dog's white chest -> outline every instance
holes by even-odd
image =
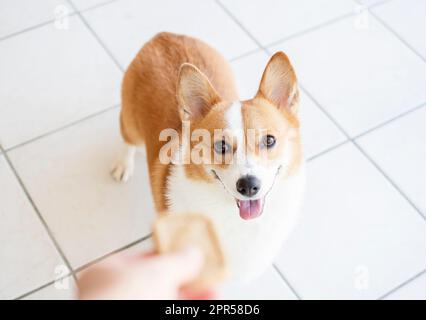
[[[224,190],[219,182],[210,183],[192,180],[187,178],[182,167],[173,166],[167,183],[167,196],[171,213],[183,213],[188,212],[201,213],[210,217],[214,223],[225,251],[226,256],[233,276],[238,279],[249,280],[258,276],[270,265],[285,239],[290,233],[298,219],[299,207],[302,199],[305,177],[303,166],[298,173],[289,179],[278,181],[266,198],[263,213],[260,217],[252,220],[244,220],[239,216],[239,212],[234,198]]]

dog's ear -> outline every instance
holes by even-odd
[[[206,75],[203,74],[198,68],[193,65],[188,63],[183,63],[180,68],[177,87],[177,97],[180,109],[181,120],[192,120],[199,119],[206,115],[212,106],[221,101],[220,96],[213,87]]]
[[[256,97],[262,97],[268,100],[274,104],[279,108],[288,108],[293,113],[297,113],[299,94],[296,75],[292,66],[287,56],[282,52],[280,51],[275,53],[269,61],[264,71]]]

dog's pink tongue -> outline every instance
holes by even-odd
[[[262,212],[263,206],[263,199],[258,199],[254,200],[238,200],[240,217],[245,220],[248,220],[253,219],[260,216]]]

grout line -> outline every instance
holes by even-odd
[[[336,149],[345,144],[349,143],[351,141],[348,139],[339,143],[324,150],[314,155],[307,158],[306,161],[309,162],[315,159],[332,151]]]
[[[245,32],[247,36],[248,36],[256,43],[259,48],[265,50],[264,46],[248,31],[245,27],[232,13],[226,6],[222,4],[220,0],[214,0],[218,6],[220,6],[225,13]]]
[[[351,138],[349,135],[339,123],[332,117],[312,95],[300,82],[299,85],[299,86],[302,92],[303,91],[314,103],[323,113],[343,134],[347,137],[347,139],[351,140]]]
[[[107,47],[97,34],[91,27],[87,21],[81,13],[82,12],[79,12],[71,1],[72,0],[67,0],[71,7],[76,11],[78,16],[83,23],[91,33],[93,37],[94,37],[109,56],[114,63],[121,72],[124,72],[124,69],[112,53]]]
[[[56,19],[52,19],[45,21],[23,29],[12,33],[8,35],[1,37],[0,38],[0,42],[14,37],[33,30],[36,29],[37,29],[50,24],[54,22],[55,20]],[[71,17],[76,15],[78,13],[76,12],[72,12],[67,15],[67,17]]]
[[[254,49],[241,54],[228,60],[231,63],[239,60],[240,59],[244,58],[251,55],[261,52],[265,51],[264,50],[263,48],[256,48],[258,49]]]
[[[381,18],[373,11],[371,9],[374,7],[369,7],[368,10],[370,15],[374,18],[386,29],[391,33],[402,43],[416,55],[424,62],[426,62],[426,58],[424,57],[401,36]],[[359,0],[354,0],[359,3],[360,3]],[[378,3],[381,4],[383,3]]]
[[[395,121],[399,119],[409,115],[414,112],[415,112],[424,107],[426,107],[426,102],[423,102],[423,103],[400,114],[375,126],[370,129],[367,130],[362,133],[351,138],[354,140],[356,140],[366,135]]]
[[[359,13],[355,10],[351,11],[353,12],[348,12],[342,15],[321,23],[303,30],[294,33],[290,35],[274,41],[262,47],[267,48],[281,44],[289,40],[300,37],[304,35],[323,28],[336,23],[340,21],[356,15]],[[392,0],[385,0],[368,5],[358,3],[357,0],[353,0],[360,6],[361,6],[367,10],[386,3]]]
[[[273,267],[277,272],[281,278],[284,282],[289,288],[296,297],[298,300],[302,300],[301,296],[298,294],[294,288],[289,282],[284,275],[279,269],[274,262]]]
[[[382,19],[375,13],[372,11],[370,11],[370,14],[380,23],[391,33],[398,39],[409,49],[416,55],[424,62],[426,62],[426,58],[422,56],[419,52],[404,39],[393,29]]]
[[[243,31],[261,48],[263,49],[280,44],[286,41],[291,39],[296,38],[327,26],[333,24],[350,17],[358,14],[356,10],[353,10],[339,16],[300,31],[272,42],[268,44],[263,45],[247,29],[232,13],[220,0],[214,0],[230,17],[234,22],[238,24]],[[353,4],[357,4],[361,6],[366,9],[369,9],[383,4],[392,1],[390,0],[385,0],[368,5],[358,3],[357,0],[353,0],[356,2]]]
[[[76,280],[73,270],[70,263],[66,257],[59,244],[55,238],[47,223],[44,219],[26,187],[25,186],[15,167],[13,165],[7,153],[3,150],[5,158],[17,180],[22,189],[35,212],[52,242],[66,266],[69,270],[74,279]]]
[[[34,293],[44,289],[45,288],[49,286],[54,283],[55,283],[55,280],[53,280],[49,282],[28,292],[17,297],[12,300],[20,300]]]
[[[272,42],[264,46],[267,48],[281,44],[287,41],[304,35],[323,28],[353,16],[356,15],[356,12],[350,12],[340,16],[332,19],[322,23],[314,26],[295,33],[293,34]]]
[[[426,274],[426,269],[405,281],[401,284],[391,290],[377,299],[378,300],[382,300],[384,299],[393,293],[397,291],[403,287],[417,279],[423,275]]]
[[[134,246],[143,242],[151,238],[152,234],[150,233],[141,238],[134,241],[124,246],[110,252],[104,255],[85,264],[75,269],[74,272],[77,273],[101,261],[102,260],[107,258],[113,255],[123,251]]]
[[[319,103],[301,84],[299,84],[301,89],[305,92],[317,106],[331,122],[335,124],[337,128],[341,131],[364,156],[370,163],[376,167],[376,168],[382,175],[394,188],[412,207],[424,220],[426,220],[426,216],[424,216],[420,210],[409,198],[397,185],[380,167],[366,152],[344,129]]]
[[[4,150],[7,152],[17,149],[33,142],[41,139],[63,130],[74,126],[85,121],[113,110],[119,107],[120,103],[89,115],[60,127],[42,134],[18,144],[13,146],[6,149]]]
[[[354,145],[364,156],[366,158],[370,161],[370,163],[374,165],[376,168],[388,181],[412,207],[412,208],[416,210],[419,215],[426,221],[426,217],[421,211],[414,203],[399,187],[384,171],[367,153],[356,141],[352,140],[351,140]]]
[[[60,281],[66,278],[71,276],[71,272],[66,275],[60,277],[47,283],[42,285],[19,296],[13,299],[14,300],[20,300],[32,294],[44,289],[49,286],[53,284],[57,281]]]
[[[353,10],[353,11],[334,18],[306,29],[300,31],[293,34],[272,42],[263,46],[266,48],[272,47],[287,41],[304,35],[312,32],[316,30],[321,29],[328,26],[358,14],[357,10]],[[368,5],[358,3],[357,0],[353,0],[360,6],[361,6],[367,10],[386,3],[392,0],[385,0]]]

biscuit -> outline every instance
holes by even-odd
[[[157,218],[154,224],[153,231],[153,237],[156,249],[159,254],[172,252],[190,246],[198,247],[204,253],[204,264],[197,278],[187,286],[195,289],[200,289],[212,286],[223,280],[226,276],[226,267],[224,255],[216,232],[213,223],[208,217],[198,214],[189,214],[166,214]]]

